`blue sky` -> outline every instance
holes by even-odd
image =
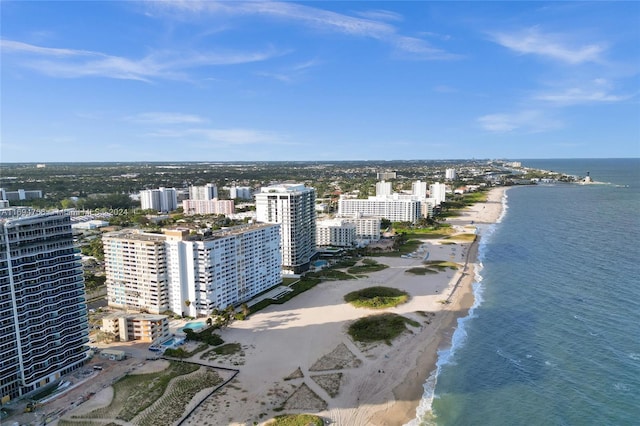
[[[640,157],[640,3],[636,2],[246,2],[181,1],[169,2],[52,2],[1,1],[1,130],[0,161],[144,161],[337,160],[509,158]]]

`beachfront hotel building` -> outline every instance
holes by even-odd
[[[162,235],[129,230],[106,234],[104,237],[108,300],[110,306],[158,314],[167,311],[186,316],[210,315],[215,309],[224,309],[230,305],[236,306],[281,282],[280,265],[280,226],[276,224],[248,224],[216,231],[208,235],[191,235],[187,229],[167,230]]]
[[[177,209],[177,192],[175,188],[167,188],[161,187],[157,189],[144,190],[140,192],[141,210],[155,210],[161,212],[169,212]]]
[[[316,230],[315,189],[306,187],[302,184],[292,183],[285,183],[263,187],[255,194],[256,204],[256,218],[258,222],[281,224],[281,237],[282,273],[287,274],[297,274],[307,271],[316,252]]]
[[[66,214],[50,213],[46,214],[0,219],[0,403],[5,404],[12,399],[33,393],[59,379],[64,375],[82,366],[88,358],[88,323],[82,267],[73,240],[70,217]]]
[[[336,218],[316,222],[316,243],[318,247],[330,246],[335,247],[353,247],[356,243],[356,226],[354,223],[350,223],[343,219]]]
[[[214,214],[231,215],[235,213],[235,206],[233,200],[219,200],[215,198],[207,200],[190,199],[182,201],[183,211],[185,215],[207,215]]]

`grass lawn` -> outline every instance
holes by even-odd
[[[367,343],[383,341],[390,345],[392,340],[407,330],[406,323],[418,327],[419,323],[399,315],[392,313],[386,313],[370,316],[358,319],[349,326],[348,333],[354,340],[361,342]]]
[[[374,309],[382,309],[399,305],[408,301],[409,297],[407,293],[395,288],[377,286],[363,289],[349,293],[344,296],[345,301],[352,304],[353,306]]]
[[[475,241],[476,237],[476,234],[466,233],[461,233],[453,235],[444,238],[444,239],[449,240],[453,240],[467,242],[471,242]]]

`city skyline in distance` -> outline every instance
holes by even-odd
[[[477,158],[582,158],[640,157],[639,61],[640,55],[640,4],[633,2],[305,2],[2,2],[0,50],[2,94],[0,156],[1,162],[206,161],[306,161]]]

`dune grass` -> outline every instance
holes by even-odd
[[[375,309],[382,309],[396,306],[409,300],[409,294],[399,289],[380,286],[375,287],[370,287],[349,293],[344,296],[344,300],[356,307]]]
[[[266,424],[269,426],[324,426],[324,420],[318,416],[313,415],[309,414],[286,414],[277,416],[271,421]]]
[[[370,316],[358,319],[349,326],[348,333],[354,340],[365,343],[369,343],[383,341],[390,345],[392,340],[407,330],[406,324],[418,327],[419,323],[399,315],[392,313],[386,313]]]

